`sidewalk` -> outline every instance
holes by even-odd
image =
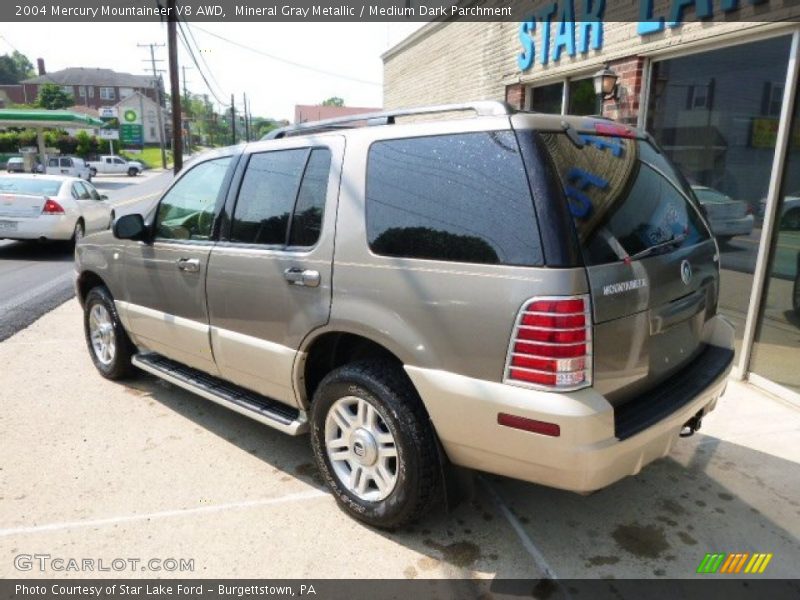
[[[0,427],[4,450],[0,456],[0,577],[161,576],[229,577],[540,578],[548,567],[557,577],[692,577],[706,552],[769,552],[775,554],[764,577],[795,577],[800,557],[800,410],[743,384],[733,383],[698,435],[679,442],[670,456],[612,487],[586,497],[498,477],[480,476],[476,498],[448,515],[441,512],[404,531],[391,534],[370,529],[343,515],[318,481],[307,439],[288,437],[144,374],[126,385],[105,381],[95,371],[84,344],[79,306],[73,299],[1,344]],[[100,573],[17,571],[12,560],[21,553],[112,560],[117,557],[195,559],[193,573],[114,572]]]

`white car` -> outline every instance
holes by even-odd
[[[63,156],[61,157],[52,157],[48,158],[47,164],[45,172],[49,175],[60,175],[80,178],[87,181],[91,181],[92,175],[90,168],[83,159],[76,157]]]
[[[105,195],[99,194],[92,184],[78,178],[47,175],[0,175],[0,238],[16,240],[69,240],[76,241],[88,233],[109,228],[114,218],[114,212]]]
[[[705,186],[693,185],[692,188],[700,203],[705,210],[708,221],[715,236],[719,241],[727,241],[735,236],[751,234],[754,224],[754,218],[748,204],[742,201],[733,200],[722,192]]]

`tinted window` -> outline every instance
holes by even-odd
[[[314,149],[311,154],[308,161],[298,195],[292,221],[289,245],[294,246],[313,246],[317,241],[320,234],[325,203],[331,160],[330,150],[324,149]]]
[[[308,149],[295,149],[254,154],[250,158],[240,189],[233,217],[230,240],[238,242],[260,244],[285,244],[289,217],[293,209],[301,176],[308,156]]]
[[[575,144],[563,133],[541,135],[556,165],[582,245],[585,261],[591,265],[602,264],[656,252],[666,252],[709,239],[709,234],[682,182],[671,165],[646,142],[627,138],[592,136],[582,136],[585,143],[582,147]]]
[[[473,133],[375,142],[371,147],[368,159],[366,194],[367,200],[367,230],[370,247],[375,253],[392,256],[479,263],[519,265],[541,265],[542,257],[532,200],[514,134],[510,131]]]
[[[156,222],[157,237],[171,239],[195,239],[202,240],[209,239],[214,218],[216,202],[230,162],[230,156],[201,163],[190,170],[170,189],[160,202]]]

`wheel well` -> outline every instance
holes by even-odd
[[[354,334],[339,332],[331,332],[322,335],[313,342],[309,349],[304,367],[303,378],[307,403],[310,404],[314,393],[321,380],[332,370],[345,364],[362,359],[378,359],[393,363],[402,368],[403,363],[397,356],[381,345],[365,337]]]
[[[98,286],[105,286],[104,282],[96,273],[89,271],[84,271],[79,277],[77,286],[78,288],[78,299],[82,305],[90,290]]]

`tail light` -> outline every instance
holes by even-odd
[[[584,295],[571,297],[542,297],[530,299],[524,304],[517,317],[509,346],[504,375],[504,383],[539,389],[558,391],[576,390],[591,385],[592,369],[591,318],[589,298]]]
[[[42,214],[64,214],[65,212],[62,206],[55,200],[51,198],[46,198],[45,203],[42,210]]]

